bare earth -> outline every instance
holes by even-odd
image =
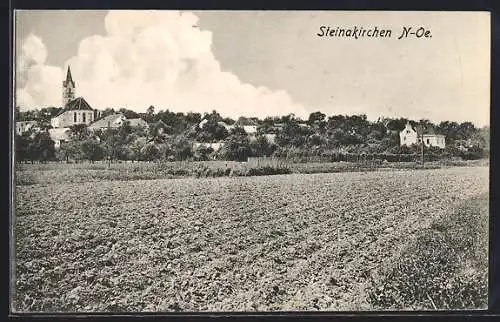
[[[255,177],[94,182],[70,184],[49,184],[16,187],[15,237],[15,311],[214,311],[321,310],[368,310],[364,292],[367,279],[382,265],[389,262],[414,234],[424,227],[428,227],[434,218],[450,211],[453,206],[476,195],[488,192],[488,167],[459,167],[436,170],[287,175]]]

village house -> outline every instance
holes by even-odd
[[[251,125],[247,125],[243,126],[243,128],[247,134],[252,135],[252,136],[256,134],[257,132],[257,126]]]
[[[210,148],[214,150],[212,151],[217,151],[223,146],[225,142],[218,142],[208,143],[194,142],[193,147],[194,148],[196,149],[200,147]]]
[[[129,124],[132,128],[142,128],[146,129],[150,127],[149,126],[147,122],[141,118],[134,118],[132,119],[127,119],[127,120]]]
[[[168,133],[168,132],[170,128],[167,124],[160,119],[155,123],[154,123],[152,128],[153,132],[156,132],[152,135],[161,135],[164,133]]]
[[[68,128],[53,128],[48,130],[49,135],[52,140],[53,142],[54,140],[54,147],[56,150],[60,148],[62,143],[64,142],[68,142],[70,139],[70,129]]]
[[[88,126],[88,130],[94,131],[99,129],[103,130],[108,129],[115,129],[120,128],[123,124],[127,123],[133,128],[148,128],[147,122],[140,118],[128,119],[121,113],[117,113],[115,114],[109,115],[98,120],[97,120]]]
[[[26,132],[32,129],[35,129],[36,125],[37,127],[37,122],[35,121],[20,121],[16,122],[16,133],[17,135],[21,135]]]
[[[102,130],[109,129],[115,129],[119,128],[125,123],[127,119],[126,118],[123,114],[119,113],[115,114],[114,114],[106,116],[98,120],[97,120],[88,126],[88,129],[92,131],[98,130],[98,129]]]
[[[436,134],[434,129],[430,127],[423,130],[423,134],[420,128],[414,129],[408,121],[405,127],[400,133],[400,145],[402,146],[404,145],[409,146],[413,144],[421,144],[423,138],[424,145],[427,147],[438,147],[444,149],[445,147],[445,136],[440,134]]]
[[[277,134],[270,133],[268,134],[266,134],[264,135],[269,143],[273,144],[275,143],[276,135]]]
[[[257,126],[253,125],[238,125],[240,124],[236,123],[233,125],[229,125],[223,121],[219,121],[218,124],[222,126],[229,132],[233,129],[237,127],[243,128],[248,135],[253,136],[257,133]],[[204,124],[208,122],[208,121],[209,120],[205,119],[199,123],[198,128],[202,128]]]

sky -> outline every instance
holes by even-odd
[[[230,117],[249,116],[265,117],[292,113],[306,119],[311,112],[320,111],[328,115],[348,114],[366,114],[371,121],[381,117],[407,117],[415,120],[423,118],[433,121],[470,121],[479,126],[490,125],[490,16],[485,12],[281,11],[99,11],[53,10],[48,11],[17,11],[15,25],[15,102],[22,110],[62,105],[62,81],[70,64],[78,96],[84,97],[94,108],[121,107],[143,112],[151,105],[176,112],[209,112],[215,109],[222,115]],[[389,29],[393,31],[390,38],[368,38],[318,37],[321,26]],[[430,30],[431,37],[397,39],[403,28],[408,26]]]

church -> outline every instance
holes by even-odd
[[[63,87],[62,100],[63,106],[63,110],[50,121],[53,128],[66,128],[78,124],[83,124],[88,125],[96,119],[100,117],[100,111],[93,109],[83,97],[79,97],[75,98],[76,85],[72,78],[70,67],[68,66],[66,78],[62,83]]]

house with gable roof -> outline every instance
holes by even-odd
[[[433,127],[429,127],[422,129],[418,127],[414,129],[408,121],[405,127],[399,134],[400,136],[400,145],[403,146],[404,145],[409,146],[413,144],[421,144],[423,138],[424,145],[427,147],[438,147],[444,149],[446,145],[445,136],[437,133]]]
[[[26,132],[30,130],[35,129],[37,125],[37,122],[35,121],[17,121],[16,124],[16,133],[17,135],[21,135]]]
[[[121,127],[126,121],[127,120],[125,116],[121,113],[115,113],[117,114],[112,114],[104,117],[98,120],[97,120],[88,126],[88,129],[93,131],[99,129],[116,129]]]

